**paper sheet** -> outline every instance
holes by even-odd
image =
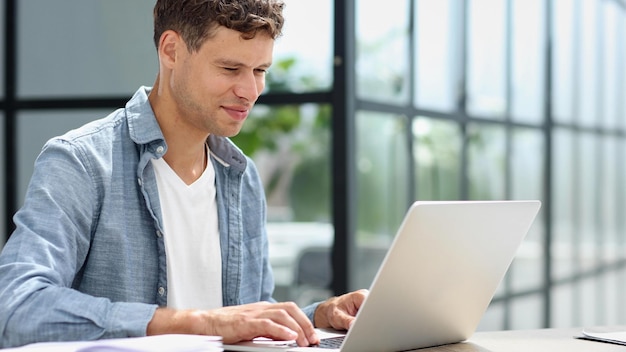
[[[37,343],[16,348],[4,349],[1,352],[219,352],[223,351],[221,337],[194,335],[170,334],[168,335],[162,335],[132,338],[106,339],[94,341]]]
[[[581,338],[597,341],[611,343],[615,344],[626,345],[626,331],[608,332],[590,332],[583,329]]]

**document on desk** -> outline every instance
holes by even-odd
[[[583,329],[582,334],[579,338],[596,341],[617,344],[626,345],[626,331],[606,332],[592,332],[584,330]]]
[[[169,334],[144,337],[108,339],[93,341],[67,342],[59,342],[37,343],[15,348],[3,349],[2,352],[219,352],[223,351],[221,337],[195,335]]]

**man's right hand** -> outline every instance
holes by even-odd
[[[275,303],[259,302],[244,305],[232,306],[211,310],[178,310],[167,308],[158,308],[147,328],[147,335],[154,335],[172,333],[182,333],[221,336],[226,344],[249,340],[259,337],[264,337],[276,340],[295,340],[299,346],[309,346],[320,342],[309,319],[295,303],[291,302]]]

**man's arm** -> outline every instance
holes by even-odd
[[[16,346],[38,341],[83,340],[113,337],[143,336],[157,306],[143,303],[115,303],[108,299],[84,294],[71,288],[90,251],[91,227],[97,202],[93,182],[84,163],[80,158],[82,154],[66,141],[56,141],[47,145],[38,159],[24,205],[15,216],[16,230],[6,244],[0,257],[0,337],[0,347]]]

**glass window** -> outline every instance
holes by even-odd
[[[274,55],[274,62],[268,73],[268,80],[283,83],[268,87],[268,91],[278,91],[301,92],[329,89],[332,83],[333,61],[333,5],[333,0],[286,0],[284,9],[285,23],[283,29],[283,36],[276,40]],[[310,30],[313,18],[315,23],[315,30]]]
[[[357,94],[359,98],[388,103],[405,104],[409,103],[409,81],[412,77],[407,77],[409,56],[408,51],[408,21],[410,14],[408,0],[387,0],[384,5],[388,9],[393,9],[393,15],[381,16],[380,2],[356,0],[356,27],[357,47],[356,70]]]
[[[474,0],[468,2],[468,30],[467,39],[468,43],[467,74],[467,109],[470,114],[494,117],[502,117],[506,109],[505,70],[506,38],[506,2],[499,0]]]
[[[516,120],[527,122],[541,122],[543,115],[544,83],[545,63],[545,51],[546,45],[545,41],[544,0],[511,1],[513,7],[512,12],[512,96],[511,107],[512,117]]]
[[[407,152],[407,123],[405,117],[388,114],[368,112],[358,112],[356,118],[357,217],[357,232],[356,237],[357,249],[355,270],[351,273],[353,277],[352,282],[354,288],[369,287],[374,276],[412,200],[408,191],[409,177],[409,156]]]
[[[153,34],[152,13],[154,2],[146,1],[104,0],[83,1],[79,0],[32,0],[30,1],[18,1],[18,96],[22,98],[38,98],[43,97],[131,95],[140,85],[152,85],[158,69],[156,53],[152,38]]]
[[[459,34],[461,33],[460,26],[458,2],[450,0],[423,0],[415,2],[416,33],[415,40],[416,52],[414,56],[416,70],[414,79],[416,88],[415,93],[415,103],[418,108],[427,109],[436,109],[446,111],[454,111],[457,107],[457,101],[460,93],[461,45]]]
[[[71,111],[48,111],[26,112],[18,114],[17,123],[17,135],[18,145],[17,149],[18,169],[18,207],[23,204],[25,193],[32,174],[35,160],[39,154],[43,146],[48,139],[63,134],[69,130],[80,126],[92,120],[105,116],[113,110],[105,110],[77,111],[73,110]]]
[[[330,218],[330,188],[330,120],[331,110],[329,105],[306,104],[276,106],[256,105],[239,134],[231,139],[254,160],[263,182],[267,199],[268,235],[270,246],[270,260],[274,271],[276,288],[275,298],[279,300],[291,300],[305,305],[327,297],[331,293],[327,291],[330,280],[330,254],[334,233]]]
[[[468,125],[468,164],[467,177],[469,184],[469,199],[480,200],[505,199],[506,148],[505,131],[502,126],[494,125],[485,125],[472,123]]]
[[[426,117],[419,117],[413,121],[412,132],[413,130],[414,146],[413,155],[415,160],[416,170],[416,186],[417,199],[424,200],[458,200],[462,198],[460,189],[461,183],[462,135],[457,123],[452,121],[437,120]]]
[[[574,99],[575,83],[579,83],[576,77],[574,68],[578,60],[574,53],[575,32],[577,27],[574,21],[574,6],[576,2],[569,0],[553,0],[552,23],[552,73],[551,81],[553,93],[552,94],[552,110],[554,120],[560,122],[572,122],[574,119],[572,108]]]

